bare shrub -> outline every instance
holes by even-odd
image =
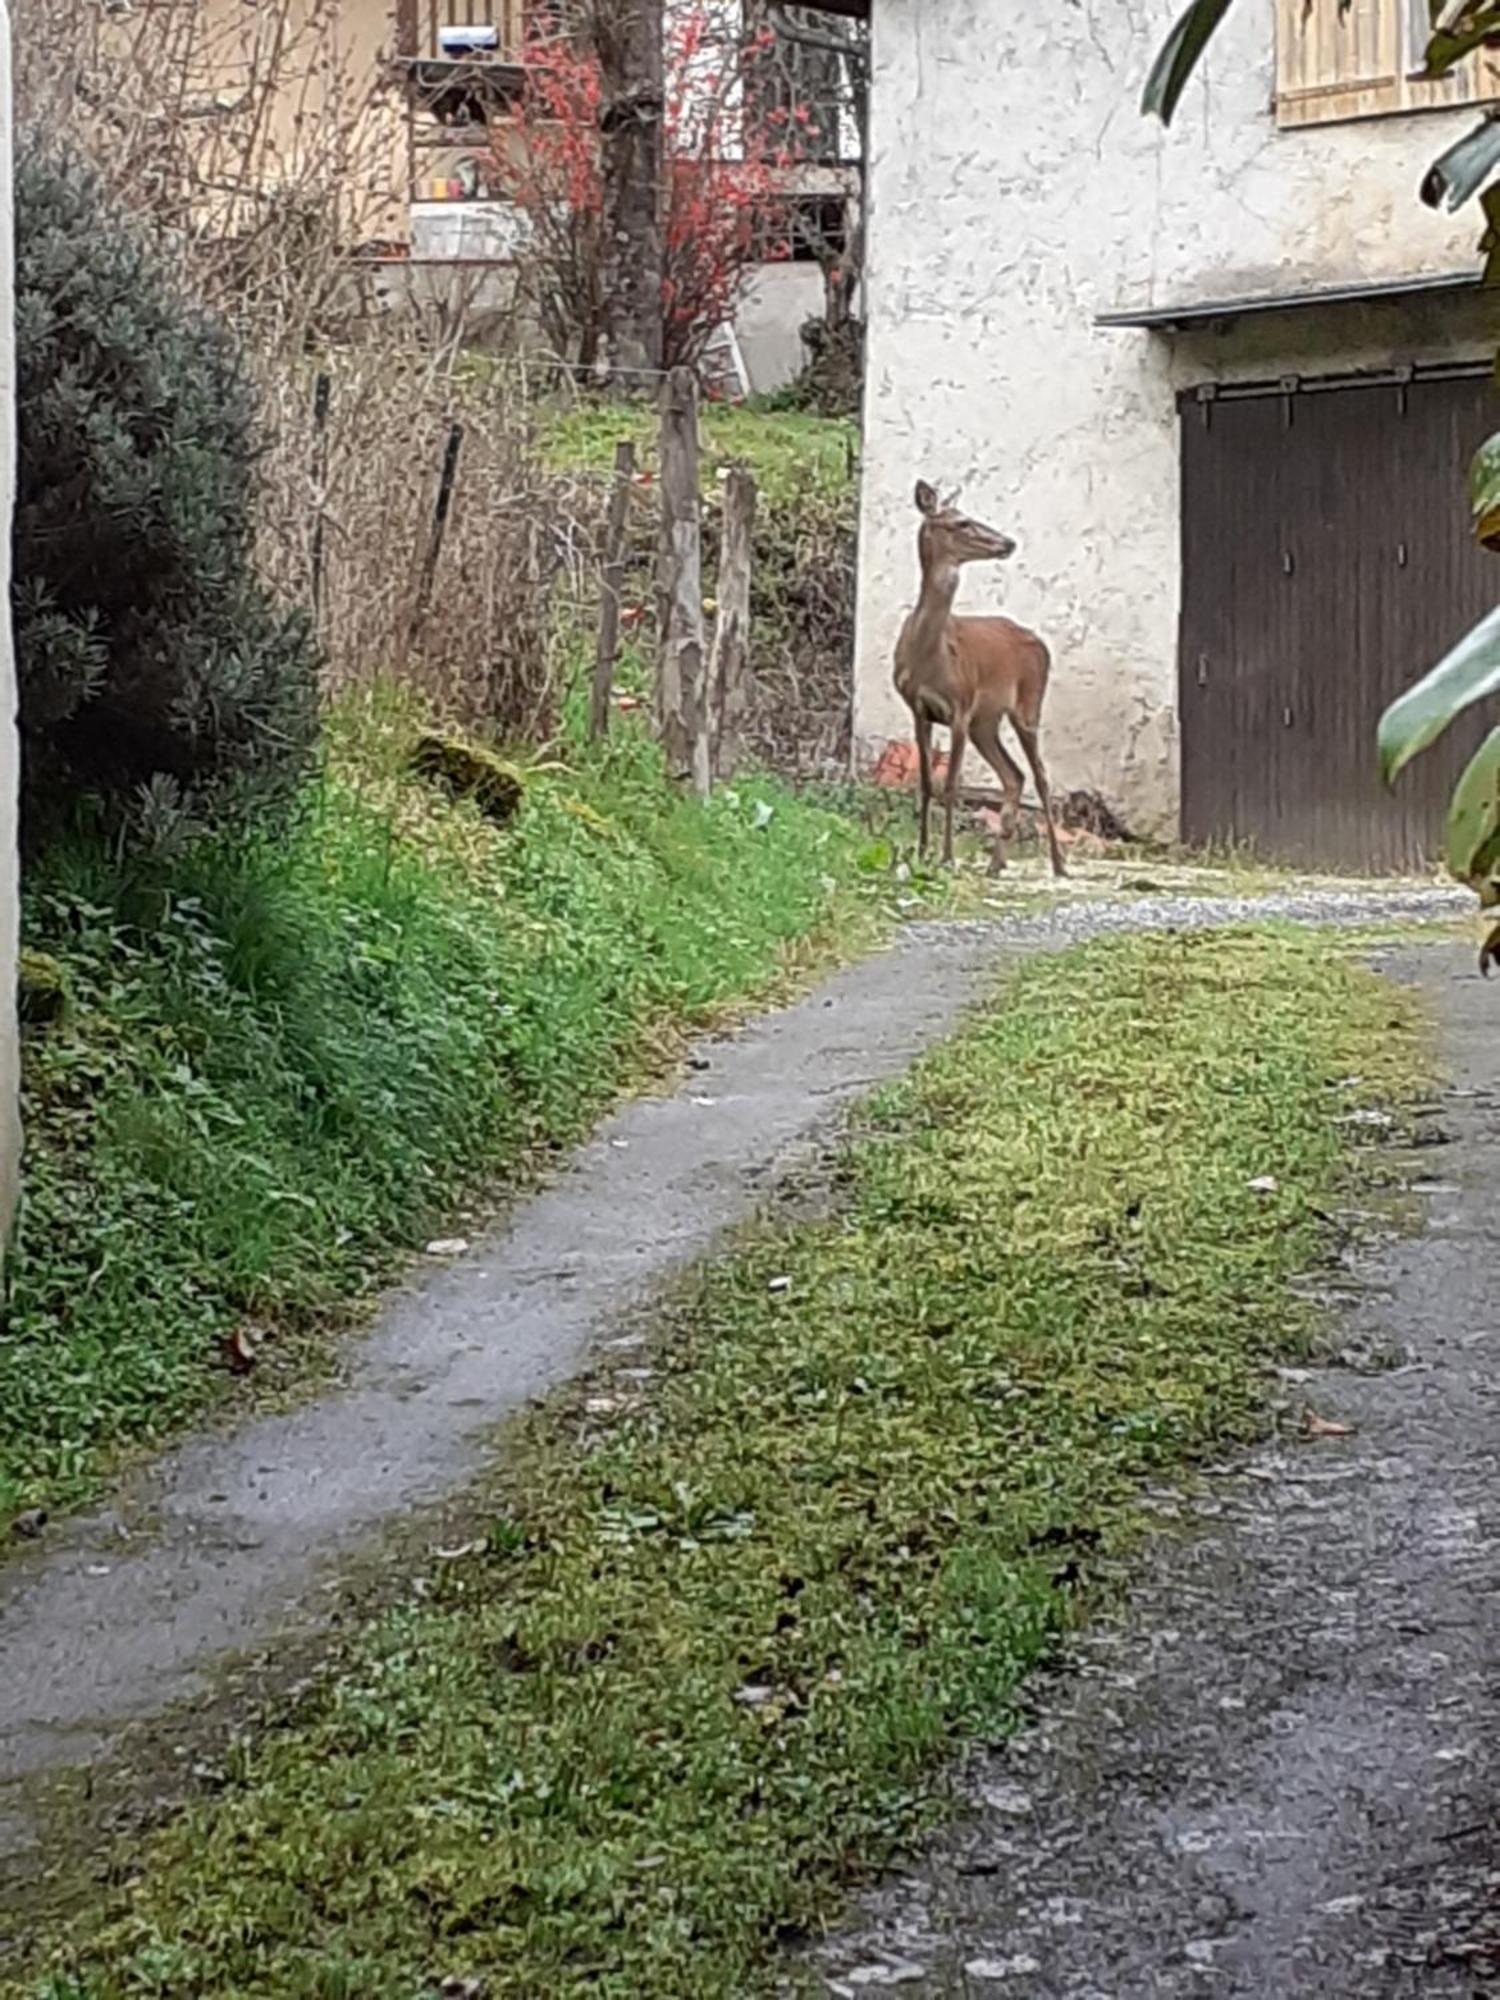
[[[437,710],[511,738],[545,738],[558,719],[562,651],[555,638],[560,590],[578,589],[581,540],[561,482],[543,475],[528,444],[526,383],[510,373],[482,379],[463,358],[479,299],[470,274],[406,297],[394,312],[355,252],[398,231],[405,192],[397,101],[380,84],[380,49],[350,26],[340,0],[164,0],[118,12],[85,0],[18,0],[17,99],[28,127],[68,131],[109,192],[153,234],[187,289],[233,321],[254,354],[271,442],[259,534],[260,566],[286,600],[309,602],[319,570],[318,624],[330,694],[392,674],[418,687]],[[450,511],[425,613],[416,615],[444,444],[453,422],[464,430]],[[327,426],[313,419],[318,375],[328,379]]]
[[[330,692],[396,675],[418,688],[437,710],[506,738],[542,740],[555,729],[566,667],[558,623],[584,587],[593,497],[541,471],[528,441],[526,400],[512,378],[455,365],[395,328],[329,354],[319,365],[328,380],[328,422],[322,438],[314,430],[315,368],[282,368],[270,381],[278,443],[269,472],[275,505],[264,534],[266,566],[286,590],[312,595],[315,544],[321,524],[322,576],[319,619]],[[463,428],[450,507],[426,610],[419,611],[419,584],[431,541],[440,474],[451,424]]]
[[[753,680],[746,742],[757,760],[790,776],[824,779],[841,776],[847,768],[851,736],[858,499],[853,485],[832,489],[809,480],[795,494],[763,509],[756,528],[752,590],[754,633]],[[718,522],[712,524],[716,550]]]
[[[381,79],[382,52],[373,37],[351,29],[341,0],[271,0],[249,7],[232,0],[152,0],[146,5],[115,7],[88,0],[18,0],[14,8],[16,105],[22,127],[67,135],[71,149],[86,159],[110,198],[154,230],[197,295],[237,320],[255,318],[259,339],[293,345],[324,331],[346,295],[339,273],[350,248],[396,233],[402,204],[400,107]]]

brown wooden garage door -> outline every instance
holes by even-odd
[[[1473,449],[1500,424],[1500,406],[1488,373],[1187,395],[1181,403],[1183,598],[1179,663],[1183,833],[1186,840],[1244,842],[1270,858],[1338,869],[1399,870],[1438,855],[1448,789],[1487,725],[1479,718],[1457,726],[1386,792],[1375,773],[1375,729],[1382,707],[1500,598],[1500,558],[1479,552],[1469,539],[1464,474]]]

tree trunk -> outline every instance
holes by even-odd
[[[594,40],[601,73],[603,263],[607,364],[622,387],[640,389],[662,364],[663,190],[664,77],[662,0],[599,0],[594,10]]]

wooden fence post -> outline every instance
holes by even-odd
[[[450,423],[445,447],[432,519],[405,638],[405,650],[415,642],[429,606],[452,500],[464,427],[455,421]]]
[[[626,438],[616,444],[614,478],[602,552],[600,620],[592,685],[589,731],[590,741],[600,741],[608,731],[614,669],[618,651],[625,558],[625,536],[629,502],[635,471],[635,444]]]
[[[747,711],[753,535],[758,490],[752,474],[743,465],[732,467],[725,482],[717,589],[717,613],[708,678],[713,714],[716,775],[731,775],[743,753],[744,720]]]
[[[711,786],[702,595],[701,536],[696,382],[690,369],[679,367],[669,373],[662,392],[660,447],[661,481],[661,522],[658,568],[658,628],[657,719],[669,771],[676,777],[690,777],[700,796],[706,796]]]
[[[312,418],[314,503],[310,556],[311,580],[311,602],[314,630],[321,634],[325,565],[325,517],[329,463],[328,427],[331,401],[331,379],[327,372],[319,372],[315,380]]]

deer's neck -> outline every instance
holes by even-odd
[[[912,617],[912,635],[919,645],[937,647],[944,638],[959,583],[959,571],[957,565],[934,565],[924,567],[920,595]]]

